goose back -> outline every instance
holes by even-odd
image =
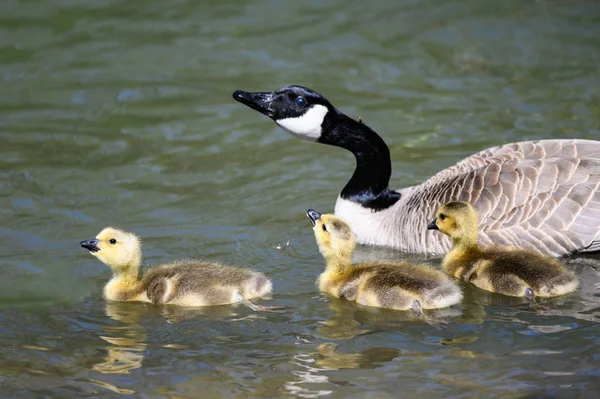
[[[427,224],[434,216],[437,209],[446,202],[458,200],[473,203],[480,217],[480,244],[487,245],[492,243],[531,249],[557,257],[576,252],[591,252],[600,250],[600,142],[588,140],[543,140],[514,143],[490,148],[475,154],[440,172],[420,185],[399,190],[402,199],[393,206],[380,212],[378,229],[367,229],[363,226],[353,226],[361,211],[339,198],[335,213],[349,221],[360,243],[392,246],[410,252],[426,252],[433,255],[441,255],[451,247],[450,239],[437,232],[426,230]],[[360,232],[372,233],[370,237]],[[383,238],[389,234],[390,240]]]

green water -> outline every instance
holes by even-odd
[[[400,312],[373,311],[322,296],[313,284],[323,267],[305,211],[310,207],[328,213],[354,168],[353,156],[343,150],[300,141],[280,130],[270,120],[232,100],[233,90],[273,90],[288,84],[301,84],[319,91],[347,114],[361,118],[385,137],[393,158],[392,188],[414,184],[476,151],[497,144],[533,138],[600,138],[600,3],[593,1],[376,1],[368,2],[320,1],[148,1],[2,0],[0,7],[0,396],[9,398],[70,397],[218,398],[355,398],[597,397],[600,386],[600,261],[593,259],[575,260],[571,266],[582,276],[579,293],[536,306],[467,287],[465,302],[441,329]],[[148,264],[190,257],[252,266],[274,278],[274,299],[262,303],[286,306],[285,314],[255,313],[244,307],[185,309],[137,304],[106,304],[100,293],[111,273],[77,244],[114,224],[142,235]],[[364,249],[366,256],[401,255]]]

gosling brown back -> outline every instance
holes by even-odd
[[[471,204],[464,202],[451,202],[440,207],[435,218],[427,228],[437,230],[451,237],[453,241],[453,247],[443,260],[443,268],[445,272],[463,280],[470,282],[479,287],[486,290],[512,296],[522,296],[531,297],[535,296],[548,297],[566,294],[575,290],[579,284],[575,274],[568,270],[555,259],[541,255],[533,251],[494,246],[482,248],[477,244],[478,238],[478,226],[477,213]]]
[[[432,269],[427,266],[393,261],[364,262],[352,264],[351,260],[355,245],[354,236],[349,226],[341,219],[333,215],[323,215],[313,210],[308,210],[307,215],[313,224],[313,228],[320,251],[326,260],[327,265],[325,271],[319,276],[318,283],[320,290],[334,296],[357,302],[362,305],[402,310],[415,309],[432,309],[452,306],[462,299],[460,288],[441,272]]]

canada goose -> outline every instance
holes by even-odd
[[[505,248],[497,246],[482,248],[478,246],[478,223],[477,212],[473,206],[466,202],[455,201],[443,205],[438,211],[435,218],[427,227],[431,230],[438,230],[451,238],[453,242],[453,246],[451,250],[444,258],[442,265],[446,273],[462,280],[470,282],[482,289],[507,295],[521,297],[525,296],[531,299],[535,296],[546,297],[558,296],[575,291],[578,286],[578,281],[575,275],[554,259],[529,250]]]
[[[418,312],[422,309],[436,309],[455,305],[461,301],[462,295],[460,288],[445,275],[424,265],[417,265],[404,262],[378,261],[352,264],[351,260],[355,245],[355,238],[349,226],[340,218],[334,215],[323,215],[311,209],[307,211],[307,216],[312,223],[319,249],[326,261],[326,270],[319,276],[318,285],[320,290],[333,296],[357,302],[362,305],[400,310],[412,309]]]
[[[480,241],[484,244],[496,243],[532,249],[550,255],[559,256],[580,252],[600,251],[600,141],[582,140],[549,140],[514,143],[490,148],[475,154],[440,172],[421,184],[396,191],[390,190],[391,162],[389,149],[381,137],[361,121],[357,121],[342,113],[320,94],[300,86],[287,86],[276,92],[246,92],[238,90],[233,93],[234,99],[271,118],[282,128],[303,139],[340,147],[352,152],[356,159],[355,171],[337,199],[334,212],[349,223],[360,244],[386,246],[409,252],[442,255],[452,246],[449,239],[436,237],[426,230],[429,217],[444,203],[455,200],[472,202],[479,212],[482,230]]]
[[[184,306],[206,306],[242,303],[254,310],[265,310],[271,307],[254,305],[247,300],[268,295],[272,290],[272,283],[264,274],[250,270],[196,260],[184,260],[151,268],[140,276],[139,271],[142,259],[141,241],[135,234],[107,226],[93,239],[81,241],[80,246],[88,250],[93,255],[112,269],[113,277],[104,288],[104,295],[106,299],[114,301],[139,301],[157,304],[170,304]]]

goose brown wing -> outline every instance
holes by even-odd
[[[513,143],[488,149],[467,158],[434,176],[417,188],[418,196],[435,206],[453,200],[469,201],[478,209],[483,242],[532,248],[541,252],[557,256],[575,252],[590,252],[600,250],[600,141],[580,140],[544,140],[540,141]]]

